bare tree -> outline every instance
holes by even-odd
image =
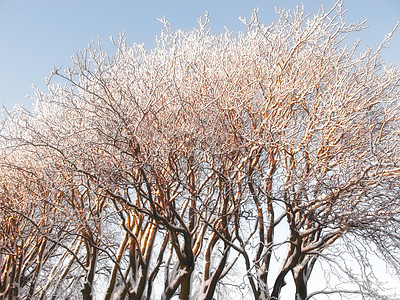
[[[393,34],[394,29],[375,50],[359,51],[357,42],[352,48],[345,44],[347,34],[364,29],[364,23],[346,24],[343,20],[342,2],[338,1],[330,11],[322,9],[314,16],[305,15],[302,7],[292,11],[278,10],[279,20],[268,27],[259,23],[256,10],[249,20],[243,20],[248,31],[214,35],[207,29],[208,17],[199,20],[199,28],[186,32],[172,30],[165,19],[160,20],[166,28],[150,53],[141,45],[127,46],[123,36],[115,43],[116,54],[109,57],[98,43],[75,55],[74,66],[64,71],[54,69],[47,93],[38,92],[34,111],[20,110],[7,113],[1,127],[1,170],[3,175],[0,192],[1,294],[3,298],[39,299],[84,298],[126,299],[181,298],[209,299],[240,292],[243,298],[279,300],[288,285],[293,287],[296,300],[315,299],[321,296],[339,295],[344,298],[356,295],[366,299],[391,299],[374,268],[374,257],[386,262],[398,281],[399,257],[399,93],[400,73],[395,67],[385,65],[380,56]],[[338,277],[315,290],[312,275]],[[55,77],[66,85],[50,85]]]

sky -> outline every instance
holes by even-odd
[[[259,8],[259,20],[266,25],[277,21],[276,7],[291,9],[303,3],[306,12],[315,14],[321,5],[329,9],[336,0],[280,0],[249,0],[245,1],[227,0],[204,0],[200,1],[166,0],[148,1],[96,0],[0,0],[0,104],[9,109],[17,104],[29,107],[31,102],[30,97],[34,96],[33,84],[42,91],[46,90],[45,79],[54,67],[72,67],[71,57],[79,50],[85,49],[91,41],[99,37],[105,46],[110,45],[109,36],[117,37],[124,32],[129,44],[142,43],[149,49],[155,47],[155,38],[164,27],[157,19],[164,16],[168,19],[172,28],[187,30],[197,26],[197,18],[203,16],[207,10],[211,21],[210,26],[214,34],[224,32],[226,26],[231,31],[245,31],[246,27],[240,22],[239,17],[249,17],[255,8]],[[361,48],[376,46],[400,19],[400,0],[344,0],[344,6],[348,11],[345,20],[352,22],[367,19],[368,29],[349,37],[349,45],[357,38],[361,38]],[[400,68],[400,29],[392,40],[390,48],[385,51],[383,57],[387,63],[392,63]]]

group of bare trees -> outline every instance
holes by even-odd
[[[49,85],[48,93],[38,93],[33,110],[17,109],[6,113],[1,123],[0,186],[0,299],[173,299],[222,299],[233,296],[245,299],[279,299],[285,289],[292,290],[296,299],[325,299],[338,294],[359,299],[393,299],[380,280],[384,275],[374,271],[374,258],[387,263],[386,270],[396,276],[400,274],[400,200],[400,124],[399,93],[400,71],[381,62],[380,54],[391,35],[376,49],[360,52],[356,45],[350,48],[343,43],[347,33],[363,29],[365,23],[345,24],[340,1],[330,11],[322,10],[312,18],[299,9],[293,12],[279,11],[279,21],[269,26],[259,24],[256,12],[249,21],[243,20],[248,28],[245,33],[212,35],[207,28],[208,19],[199,22],[199,28],[188,32],[172,31],[164,19],[165,30],[157,41],[157,47],[149,52],[140,45],[127,47],[123,38],[115,42],[116,54],[110,57],[98,46],[91,46],[73,58],[74,66],[64,72],[54,70],[52,77],[67,84]],[[312,273],[318,285],[311,289]]]

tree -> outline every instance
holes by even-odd
[[[356,43],[351,49],[344,44],[347,34],[364,28],[364,23],[344,24],[342,3],[338,2],[329,12],[322,9],[313,17],[305,15],[302,8],[292,12],[280,10],[277,23],[266,27],[258,22],[256,11],[249,21],[243,20],[248,28],[245,33],[214,35],[207,29],[208,18],[199,21],[199,28],[188,32],[172,31],[164,18],[165,30],[157,41],[157,47],[148,53],[142,45],[127,46],[124,37],[115,43],[116,55],[110,56],[93,45],[73,58],[74,66],[63,72],[55,68],[49,81],[59,78],[66,85],[50,85],[46,93],[38,92],[34,111],[18,110],[6,114],[1,129],[1,167],[4,174],[0,192],[2,220],[1,227],[1,296],[40,299],[70,297],[89,299],[102,294],[106,299],[151,299],[161,294],[163,299],[211,299],[241,292],[244,299],[278,299],[292,284],[296,299],[318,299],[322,295],[360,296],[364,299],[391,299],[373,272],[375,257],[385,261],[398,280],[399,264],[399,101],[400,72],[394,67],[385,65],[379,56],[393,33],[387,36],[378,48],[360,52]],[[327,280],[326,286],[310,289],[313,273],[324,274],[328,276],[338,275],[339,282]],[[19,277],[11,275],[22,263],[27,271]],[[361,267],[355,271],[347,265],[351,262]],[[343,253],[339,259],[334,253]]]

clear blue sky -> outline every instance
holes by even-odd
[[[216,33],[224,32],[224,26],[231,30],[245,30],[243,24],[238,20],[238,16],[249,17],[256,6],[260,9],[259,17],[263,23],[269,24],[277,20],[274,6],[292,8],[303,3],[307,12],[316,13],[321,4],[330,9],[335,0],[306,0],[302,1],[292,0],[246,0],[239,1],[229,0],[176,1],[172,0],[157,1],[87,0],[0,0],[0,104],[10,108],[16,103],[30,106],[30,100],[26,99],[26,95],[33,95],[32,83],[41,89],[45,89],[45,77],[48,77],[53,66],[72,66],[70,57],[78,50],[85,48],[91,40],[100,37],[105,44],[109,43],[109,36],[118,37],[119,33],[125,32],[129,44],[144,42],[148,48],[154,47],[154,39],[162,29],[162,25],[156,19],[166,15],[173,29],[181,28],[187,30],[196,26],[196,19],[208,10],[210,17],[212,30]],[[400,20],[400,0],[345,0],[345,6],[349,11],[346,17],[347,22],[368,19],[369,29],[354,36],[362,39],[362,47],[377,45],[386,33]],[[391,44],[391,48],[385,51],[384,60],[400,67],[400,29]]]

